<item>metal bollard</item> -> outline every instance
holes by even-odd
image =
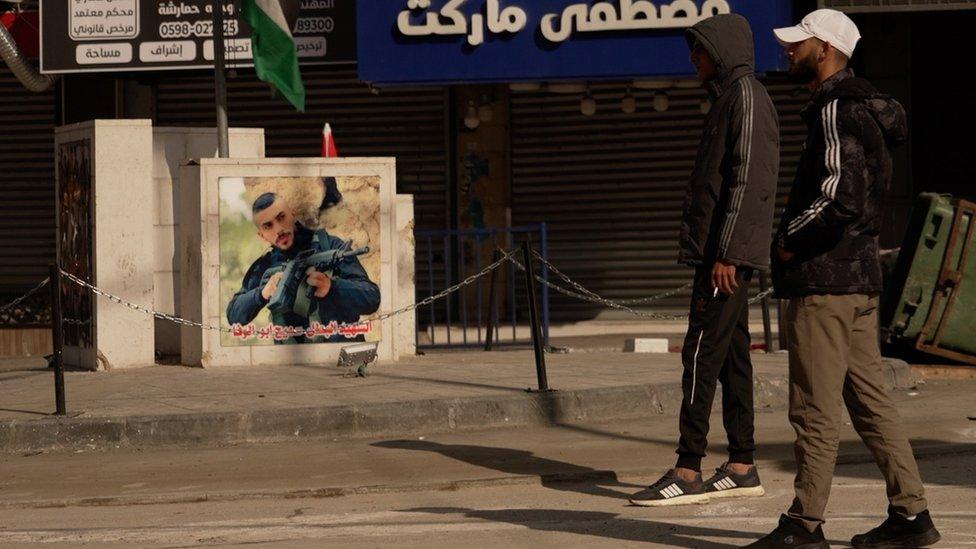
[[[53,264],[49,266],[49,283],[51,291],[51,301],[52,313],[51,317],[52,327],[53,353],[52,359],[54,367],[55,383],[56,415],[62,416],[66,415],[65,388],[63,354],[63,321],[61,303],[61,272],[58,265]]]
[[[534,349],[538,383],[538,392],[550,392],[551,390],[548,385],[544,351],[540,323],[539,314],[535,291],[534,267],[532,261],[532,255],[527,241],[522,242],[522,252],[525,269],[525,275],[532,336]]]
[[[492,351],[495,328],[498,322],[496,303],[496,283],[498,268],[491,271],[489,282],[488,315],[486,338],[485,339],[484,351]],[[493,251],[492,259],[492,263],[496,262],[502,257],[497,249]]]

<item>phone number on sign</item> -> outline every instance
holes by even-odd
[[[167,22],[159,24],[159,35],[163,38],[209,37],[213,37],[213,26],[212,22],[206,21],[200,21],[196,22]],[[236,36],[239,32],[238,20],[228,20],[224,22],[224,36]]]
[[[312,17],[308,18],[301,18],[297,20],[294,30],[295,34],[320,33],[332,33],[335,27],[335,23],[333,17]]]

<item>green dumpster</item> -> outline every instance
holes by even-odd
[[[916,203],[894,272],[887,283],[881,310],[882,336],[888,343],[911,348],[930,354],[976,365],[976,249],[976,222],[976,204],[946,195],[922,193]]]

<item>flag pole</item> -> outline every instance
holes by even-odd
[[[224,20],[223,11],[223,0],[212,0],[212,7],[215,83],[215,94],[217,121],[218,154],[220,158],[229,158],[227,102],[225,59],[223,24]]]

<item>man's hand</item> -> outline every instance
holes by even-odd
[[[735,278],[736,274],[736,266],[721,260],[717,260],[712,271],[712,287],[717,289],[724,295],[729,296],[733,294],[738,287],[738,284]]]
[[[777,246],[776,248],[779,259],[784,262],[788,262],[794,257],[795,253],[785,250],[782,246]]]
[[[310,286],[316,288],[315,297],[320,299],[326,297],[331,289],[331,280],[329,276],[323,273],[316,271],[313,267],[309,267],[306,273],[308,275],[307,282]]]
[[[276,291],[279,283],[283,277],[283,273],[279,272],[271,276],[268,282],[262,290],[261,293],[262,297],[266,302],[270,300]]]

